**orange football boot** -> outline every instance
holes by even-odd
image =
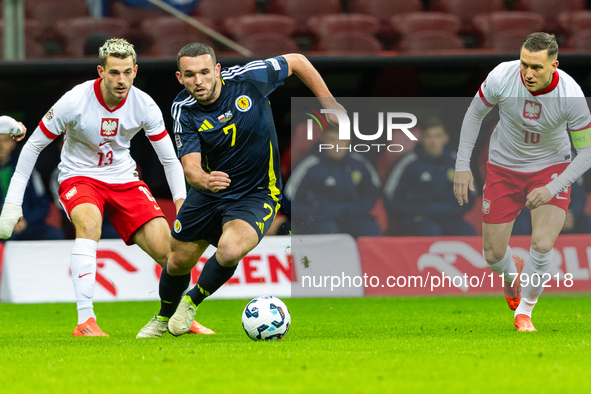
[[[514,325],[516,330],[522,332],[533,332],[537,331],[533,325],[529,316],[523,314],[519,314],[515,317],[514,321]]]
[[[203,334],[205,335],[214,334],[216,333],[212,330],[204,326],[197,322],[197,321],[193,320],[190,330],[187,334]]]
[[[71,336],[77,337],[81,337],[85,336],[90,337],[95,337],[100,336],[109,337],[109,335],[103,332],[98,326],[96,322],[95,318],[89,318],[87,321],[77,326]]]
[[[521,292],[520,275],[523,269],[524,265],[524,260],[520,257],[514,254],[512,257],[518,272],[518,274],[514,281],[510,282],[504,282],[504,291],[506,300],[510,309],[512,310],[516,310],[521,300]]]

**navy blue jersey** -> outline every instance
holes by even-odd
[[[202,153],[202,167],[206,172],[221,171],[229,175],[231,182],[229,187],[216,193],[206,190],[199,190],[199,192],[227,199],[238,199],[247,194],[254,192],[268,194],[276,201],[280,201],[282,186],[279,165],[279,155],[276,132],[268,96],[288,76],[288,64],[282,56],[270,59],[253,61],[245,65],[221,69],[222,87],[220,95],[211,105],[202,105],[185,90],[176,97],[172,107],[176,145],[179,158],[189,153],[198,152]]]

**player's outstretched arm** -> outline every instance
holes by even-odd
[[[283,56],[288,64],[289,68],[288,75],[295,74],[314,94],[319,100],[323,108],[328,109],[334,109],[346,112],[343,106],[338,103],[334,98],[320,74],[305,56],[300,54],[287,54]],[[335,114],[328,114],[327,118],[331,123],[338,124],[338,120]]]
[[[200,189],[206,189],[215,192],[226,189],[230,185],[231,181],[227,173],[219,171],[213,171],[209,173],[203,170],[201,163],[201,153],[197,152],[193,152],[181,157],[181,160],[185,176],[189,184],[194,187]]]
[[[22,140],[25,136],[27,130],[23,123],[17,121],[11,117],[7,116],[0,116],[0,134],[6,134],[11,135],[12,139],[18,142]]]
[[[25,189],[38,157],[41,151],[52,141],[38,127],[24,146],[19,157],[18,162],[10,183],[0,217],[0,238],[5,239],[9,238],[22,215],[22,206]]]
[[[463,203],[468,203],[468,190],[475,192],[474,183],[474,179],[471,171],[456,171],[454,177],[454,194],[460,206],[465,204]]]

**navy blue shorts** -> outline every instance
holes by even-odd
[[[265,194],[256,194],[245,196],[238,200],[229,200],[207,195],[191,188],[178,214],[171,232],[172,237],[180,241],[189,242],[204,240],[217,247],[222,231],[223,226],[226,222],[236,219],[240,219],[250,224],[256,231],[260,241],[268,230],[280,206],[273,198]]]

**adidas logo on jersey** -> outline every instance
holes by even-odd
[[[207,120],[205,120],[202,124],[198,130],[199,131],[203,131],[211,129],[213,129],[213,127],[209,121]]]

